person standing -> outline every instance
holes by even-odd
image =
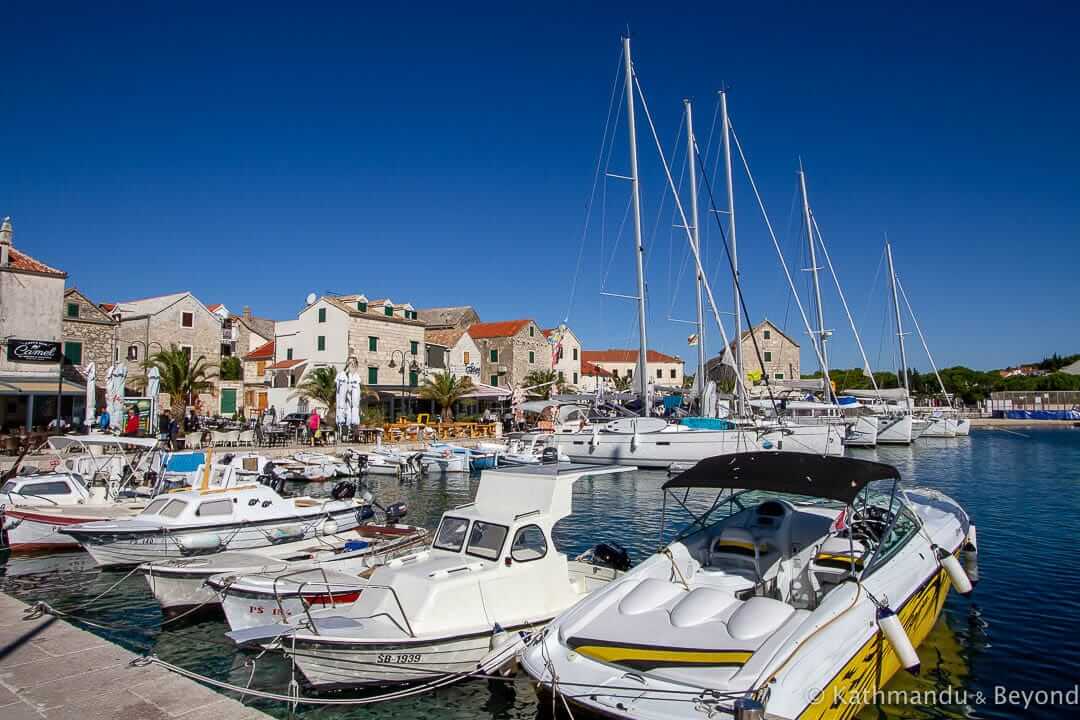
[[[136,406],[131,406],[128,410],[128,414],[125,425],[124,432],[124,436],[137,437],[139,434],[139,415]]]
[[[315,446],[317,434],[320,428],[321,420],[317,409],[313,409],[311,414],[308,419],[308,427],[312,445]]]
[[[172,417],[170,411],[166,410],[164,414],[161,430],[168,442],[168,447],[173,450],[177,450],[177,439],[179,432],[179,425],[175,418]]]

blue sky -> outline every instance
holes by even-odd
[[[1080,349],[1080,313],[1071,311],[1079,267],[1077,187],[1080,65],[1073,35],[1080,13],[1059,3],[882,6],[713,3],[662,7],[654,3],[498,5],[414,4],[385,7],[238,3],[141,6],[21,3],[7,6],[3,33],[0,214],[14,217],[17,247],[70,272],[72,282],[99,302],[190,289],[203,299],[282,319],[294,316],[308,291],[359,292],[425,306],[470,303],[488,320],[530,316],[546,326],[568,319],[589,348],[635,344],[633,304],[599,295],[634,289],[628,234],[615,241],[627,194],[625,182],[607,179],[607,202],[596,202],[579,273],[576,269],[585,213],[623,30],[630,26],[637,67],[667,153],[674,147],[685,96],[695,100],[699,141],[704,145],[718,87],[728,85],[732,117],[792,266],[805,266],[792,204],[799,156],[806,165],[813,204],[876,368],[895,364],[885,325],[884,275],[878,273],[884,231],[894,242],[897,265],[939,363],[989,368]],[[671,230],[671,201],[639,110],[652,347],[692,358],[687,326],[668,319],[690,317],[692,285],[677,280],[686,242]],[[749,310],[806,340],[750,190],[741,175],[736,181],[740,257]],[[834,295],[825,295],[834,366],[860,364]],[[625,126],[621,118],[609,170],[626,172]],[[729,277],[717,271],[714,280],[723,311],[730,311]],[[723,258],[715,229],[706,239],[710,271]],[[927,367],[920,349],[912,347],[912,365]]]

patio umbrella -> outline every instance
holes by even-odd
[[[150,427],[153,434],[158,430],[158,407],[160,392],[160,371],[155,365],[149,369],[147,376],[147,395],[151,401]]]
[[[360,425],[360,413],[362,385],[359,372],[354,371],[347,374],[348,382],[348,410],[347,423],[351,426],[356,426]]]
[[[335,416],[335,422],[338,427],[347,424],[348,420],[348,381],[347,370],[344,370],[336,375],[335,380],[336,401]]]
[[[127,373],[126,363],[117,362],[110,367],[107,374],[107,408],[110,418],[110,430],[122,431],[124,404],[124,396]]]
[[[84,418],[86,427],[92,427],[95,414],[96,374],[96,365],[93,361],[86,366],[85,375],[86,382]]]

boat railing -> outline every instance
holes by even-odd
[[[332,585],[329,580],[323,567],[301,569],[281,575],[274,578],[273,588],[274,598],[282,617],[287,617],[278,589],[279,581],[315,570],[319,572],[322,577],[322,581],[306,580],[299,582],[295,591],[300,600],[312,632],[319,635],[318,627],[310,611],[310,604],[303,601],[303,592],[307,587],[325,588],[332,608],[336,605],[333,592],[334,585],[340,588],[345,584],[338,582]],[[361,588],[361,592],[379,589],[389,591],[393,598],[401,617],[404,627],[389,613],[377,613],[371,617],[384,615],[400,629],[405,632],[411,637],[415,635],[396,590],[392,586],[384,585],[362,584],[358,582],[356,587]]]

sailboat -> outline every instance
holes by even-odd
[[[732,421],[725,421],[720,428],[701,428],[650,417],[617,420],[602,427],[590,426],[553,434],[553,445],[573,462],[612,464],[630,463],[643,467],[669,468],[694,463],[711,456],[751,450],[843,454],[841,437],[827,425],[799,425],[781,421],[759,421],[750,416],[748,404],[739,403],[740,414]],[[646,309],[635,107],[638,93],[651,126],[647,105],[637,83],[628,38],[623,38],[623,68],[625,87],[632,211],[635,245],[639,331],[638,365],[635,376],[645,415],[651,408],[651,391],[648,383]],[[727,347],[727,339],[701,260],[697,211],[697,184],[694,160],[697,150],[691,103],[685,100],[687,128],[692,219],[687,217],[658,142],[657,147],[694,258],[699,302],[699,322],[703,325],[702,291],[707,296],[715,319]],[[727,176],[729,233],[734,247],[734,202],[731,178],[730,126],[725,92],[721,91],[720,98],[723,127],[723,143]],[[743,305],[735,267],[736,310]],[[742,367],[737,372],[737,388],[742,382]]]

